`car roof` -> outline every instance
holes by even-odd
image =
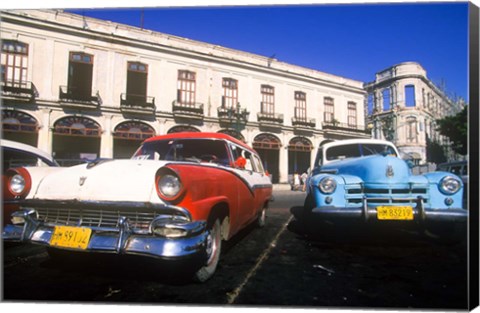
[[[36,155],[46,160],[47,160],[53,164],[57,165],[57,163],[53,157],[53,156],[42,150],[36,147],[26,144],[14,141],[2,139],[0,141],[1,146],[4,147],[17,150],[28,152]]]
[[[179,133],[174,133],[152,137],[145,140],[145,142],[150,142],[159,140],[180,139],[208,139],[227,140],[232,142],[242,147],[251,151],[255,151],[253,149],[243,142],[229,135],[222,133],[198,132],[181,132]]]
[[[326,143],[321,146],[323,147],[327,147],[343,145],[350,144],[361,144],[359,143],[368,144],[383,144],[393,146],[395,145],[392,142],[384,140],[376,139],[344,139],[346,140],[331,141]]]

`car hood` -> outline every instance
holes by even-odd
[[[155,189],[155,175],[158,169],[167,163],[160,161],[138,160],[107,160],[105,161],[95,162],[61,169],[44,176],[32,196],[33,199],[52,200],[56,200],[99,201],[150,201],[152,198],[158,200]]]
[[[372,156],[368,156],[337,161],[326,165],[321,168],[321,172],[328,172],[334,174],[356,176],[366,183],[384,184],[413,182],[418,183],[427,183],[427,179],[425,177],[416,175],[411,175],[411,171],[407,163],[403,160],[399,158],[391,156],[374,155]]]

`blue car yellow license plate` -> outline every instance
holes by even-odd
[[[378,206],[377,209],[377,216],[378,220],[413,220],[414,218],[413,212],[413,208],[410,206]]]

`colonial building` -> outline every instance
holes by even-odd
[[[453,101],[438,87],[427,78],[427,74],[420,64],[413,62],[406,62],[394,66],[377,73],[375,81],[365,84],[365,89],[368,93],[367,108],[368,124],[373,138],[384,139],[394,142],[401,152],[409,156],[418,164],[427,164],[428,147],[436,144],[444,150],[446,159],[452,160],[458,158],[450,148],[449,138],[441,136],[437,130],[436,120],[459,113],[464,107],[464,101]]]
[[[371,137],[365,126],[365,105],[366,93],[362,82],[284,63],[275,59],[134,27],[72,14],[57,10],[13,10],[1,12],[2,30],[1,35],[2,115],[3,137],[31,144],[51,153],[64,165],[78,163],[80,159],[97,158],[129,158],[141,141],[151,136],[181,131],[225,132],[243,140],[259,152],[274,182],[287,182],[289,174],[305,171],[313,160],[315,148],[324,140]],[[417,99],[435,98],[428,105],[440,105],[442,98],[428,92],[434,88],[422,79],[423,71],[411,79],[422,81],[421,89],[416,91]],[[377,82],[368,86],[369,91],[388,87],[397,74],[378,74]],[[425,123],[423,115],[416,114],[416,124]],[[406,117],[396,123],[410,123]],[[422,127],[430,129],[430,123]],[[400,100],[397,96],[392,104]]]

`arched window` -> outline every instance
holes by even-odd
[[[61,119],[56,122],[54,128],[54,133],[60,135],[78,136],[93,137],[100,137],[102,131],[100,125],[91,119],[85,117],[79,116],[70,116]]]
[[[37,133],[39,128],[38,123],[36,119],[30,115],[19,111],[13,110],[2,110],[2,125],[3,131],[20,132]]]
[[[127,121],[129,122],[124,122],[118,125],[115,129],[113,136],[116,139],[140,140],[144,140],[153,136],[155,136],[155,132],[153,128],[148,125],[144,123],[133,121]]]
[[[309,152],[313,149],[313,146],[311,142],[307,138],[303,137],[295,137],[290,140],[288,147],[289,152],[290,151]]]
[[[191,126],[179,125],[181,126],[175,126],[170,129],[167,133],[172,133],[189,132],[199,132],[201,131],[196,128]]]
[[[253,149],[258,149],[279,150],[282,146],[280,140],[275,136],[271,134],[264,133],[256,136],[253,143]]]
[[[239,140],[243,142],[247,142],[245,141],[245,137],[239,132],[235,130],[231,129],[223,129],[217,132],[220,133],[226,134]]]

